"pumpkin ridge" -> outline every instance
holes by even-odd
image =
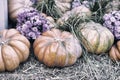
[[[10,38],[13,37],[15,34],[19,34],[19,32],[16,30],[14,29],[7,30],[6,35],[5,35],[5,38]],[[11,35],[9,35],[10,34],[10,31],[14,32],[15,31],[15,33]],[[14,30],[14,31],[11,30]],[[9,36],[8,35],[9,35]]]
[[[0,31],[0,41],[3,37],[4,40],[6,35],[7,30],[5,29],[2,31]]]
[[[66,47],[64,40],[62,43],[61,41],[61,46],[65,48],[62,48],[66,51],[65,55],[66,53],[66,58],[64,66],[68,65],[69,55],[68,57],[69,53],[66,48],[67,46]],[[65,38],[66,41],[68,38]]]
[[[49,63],[49,61],[45,60],[48,58],[45,58],[47,54],[48,54],[51,52],[48,50],[50,47],[50,45],[49,45],[45,48],[44,52],[43,59],[42,59],[45,64],[49,66],[51,65],[47,63]],[[46,55],[46,51],[47,53]],[[48,52],[48,51],[49,51],[49,52]]]
[[[24,61],[23,57],[24,58],[23,54],[16,48],[13,46],[12,47],[16,53],[21,63],[22,62]],[[22,58],[21,60],[18,54],[18,51],[20,55],[21,53]]]
[[[5,71],[5,63],[4,63],[3,55],[2,55],[2,46],[0,45],[0,52],[1,54],[0,55],[1,55],[1,59],[3,63],[3,67],[4,67],[4,69],[2,71]],[[0,64],[1,65],[1,64]],[[1,70],[0,71],[1,71]]]
[[[10,39],[12,40],[16,40],[21,42],[25,44],[30,48],[30,44],[28,40],[22,35],[21,34],[17,34],[15,35]],[[17,37],[19,38],[16,38]],[[21,37],[22,37],[22,38],[21,39]],[[17,39],[14,39],[15,38]]]
[[[36,41],[34,43],[33,47],[36,47],[37,46],[37,43],[39,43],[42,42],[42,39],[40,37],[36,39]],[[44,38],[48,38],[48,39],[45,39],[47,42],[53,39],[51,37],[46,37],[45,35],[43,39],[44,41]],[[51,38],[50,40],[49,38]],[[46,44],[48,44],[46,43]],[[42,36],[43,37],[43,36]],[[39,38],[40,38],[40,39]]]
[[[118,59],[120,59],[120,54],[117,48],[115,48],[116,52],[115,52]]]
[[[8,12],[11,14],[20,9],[23,7],[24,7],[24,6],[20,4],[21,6],[20,7],[15,9],[15,8],[11,11]],[[13,5],[9,5],[9,8],[15,6]]]
[[[80,28],[83,40],[83,42],[85,45],[89,45],[89,47],[85,47],[89,49],[87,50],[91,50],[92,48],[90,43],[91,42],[87,41],[87,38],[90,36],[86,35],[90,32],[88,31],[87,30],[85,24],[84,26],[81,30]],[[85,35],[84,32],[87,32]],[[84,27],[85,27],[85,28],[84,29]],[[93,51],[94,50],[92,50],[92,51]]]
[[[48,31],[46,32],[45,32],[41,35],[46,36],[53,38],[55,37],[54,33],[52,31]]]
[[[62,45],[61,45],[62,43],[60,41],[58,48],[57,47],[57,52],[56,56],[58,56],[58,52],[60,52],[59,49],[60,47],[63,46],[62,48],[63,48],[64,51],[66,49],[64,48],[63,47],[65,46]],[[56,57],[56,65],[59,66],[57,65],[64,66],[65,66],[65,63],[63,64],[64,63],[59,63],[61,62],[57,60],[60,58]],[[67,54],[65,53],[64,53],[65,55]],[[66,58],[65,61],[64,62],[66,62]]]
[[[60,46],[58,42],[57,45],[58,43],[58,46],[56,50],[56,56],[57,56],[59,47]],[[55,58],[55,62],[54,62],[56,66],[57,62],[57,57]]]
[[[55,42],[51,43],[51,45],[49,46],[49,54],[53,53],[52,54],[55,54],[53,58],[55,59],[53,61],[52,63],[51,66],[55,66],[55,63],[56,63],[56,53],[58,48],[58,44],[56,44]],[[52,50],[54,44],[56,44],[56,47],[54,48],[54,53]],[[57,47],[57,48],[56,48]],[[51,61],[50,61],[51,62]]]
[[[16,60],[14,61],[14,64],[12,65],[12,67],[9,68],[9,66],[8,66],[9,64],[6,62],[5,58],[7,58],[7,57],[3,56],[3,54],[2,54],[2,57],[3,57],[3,61],[4,61],[5,67],[6,70],[10,71],[13,70],[14,68],[17,68],[20,63],[20,60],[18,59],[18,56],[14,50],[11,46],[7,45],[2,46],[2,48],[5,48],[6,49],[5,47],[8,47],[11,48],[15,53],[14,54],[16,54],[16,56],[17,58],[16,58],[18,60],[18,62]],[[5,49],[2,49],[2,51]],[[10,55],[13,56],[13,55]],[[9,53],[9,54],[11,54]],[[3,52],[2,53],[3,53]],[[13,58],[13,57],[12,57]],[[15,58],[14,59],[15,59]],[[13,63],[13,62],[12,62]],[[17,62],[17,63],[16,63]],[[17,65],[16,64],[17,64]]]
[[[109,39],[107,46],[108,44],[107,49],[109,50],[110,49],[112,45],[110,44],[111,42],[111,40],[109,36],[107,35],[108,40]],[[106,34],[107,34],[107,33],[106,32]]]
[[[68,65],[69,58],[68,54],[69,56],[69,53],[66,48],[68,46],[64,46],[66,47],[64,48],[66,52],[66,54],[67,58],[66,56],[65,66]]]
[[[115,58],[114,56],[115,60],[118,60],[119,59],[117,55],[117,51],[115,47]]]
[[[44,48],[44,46],[48,46],[47,42],[47,43],[41,46],[41,47],[39,47],[39,44],[38,45],[36,45],[36,47],[35,47],[35,54],[37,56],[40,54],[40,50],[41,48]],[[40,49],[38,49],[38,51],[36,51],[37,48],[40,48]],[[43,51],[43,55],[45,51]],[[43,60],[44,57],[42,59]],[[44,43],[44,41],[43,42]],[[38,52],[38,53],[37,53]]]
[[[39,49],[38,54],[35,53],[35,54],[39,61],[41,61],[43,64],[43,58],[44,60],[43,56],[44,57],[45,54],[44,53],[46,48],[44,47],[43,47]],[[41,56],[42,53],[42,59],[40,56],[39,58],[39,54]],[[43,49],[45,49],[41,52],[43,53],[39,52]]]
[[[17,41],[17,40],[15,41],[13,41],[13,40],[9,42],[9,45],[16,47],[17,47],[18,50],[22,53],[24,61],[23,59],[24,62],[28,57],[29,55],[29,50],[27,46],[27,44],[26,46],[23,42],[19,41]],[[24,44],[24,48],[26,48],[26,50],[24,49],[26,51],[22,51],[23,48],[22,49],[19,47],[20,45],[15,45],[15,43],[16,41],[18,42],[16,43],[20,42],[18,43],[22,44],[22,48]],[[28,53],[27,54],[27,52],[28,52]],[[24,53],[24,54],[23,55],[23,53]]]
[[[97,42],[96,47],[94,51],[95,52],[98,50],[100,42],[100,38],[101,36],[99,30],[98,29],[100,28],[96,28],[94,27],[98,34],[100,34],[98,36],[99,40],[98,38],[98,44]]]

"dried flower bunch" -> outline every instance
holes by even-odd
[[[50,27],[47,21],[47,19],[36,10],[32,8],[25,8],[27,9],[23,9],[25,10],[19,14],[17,18],[17,27],[16,25],[18,32],[19,30],[21,34],[25,36],[29,39],[36,39],[40,34],[41,36],[42,32],[44,32],[50,29]]]

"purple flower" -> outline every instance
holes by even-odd
[[[79,6],[83,5],[88,8],[90,8],[90,4],[89,1],[86,0],[82,2],[79,1],[81,0],[73,0],[72,5],[72,9],[76,7],[80,7]]]
[[[73,0],[72,5],[72,10],[74,8],[82,5],[80,1],[81,0]]]
[[[17,24],[16,28],[21,34],[25,36],[29,39],[36,39],[39,35],[40,37],[41,33],[46,31],[50,29],[50,27],[47,23],[47,20],[44,16],[40,15],[38,11],[32,8],[26,8],[23,12],[18,15],[17,20]]]
[[[38,1],[39,0],[29,0],[34,4],[36,4]]]
[[[114,35],[116,40],[120,40],[120,11],[115,11],[111,12],[107,14],[106,13],[103,17],[104,22],[103,25],[109,29]]]

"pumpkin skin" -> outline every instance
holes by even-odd
[[[98,23],[92,22],[93,21],[86,23],[82,23],[79,27],[78,33],[82,32],[81,33],[83,37],[82,40],[82,41],[85,47],[87,48],[88,52],[94,53],[98,54],[103,53],[110,49],[114,41],[114,37],[112,33],[105,27],[104,27]]]
[[[81,6],[73,8],[72,10],[66,12],[62,17],[57,20],[57,24],[61,26],[63,26],[64,23],[71,17],[77,17],[78,19],[78,17],[84,20],[85,19],[89,18],[90,16],[91,18],[91,13],[90,9],[86,7],[83,5],[81,5]]]
[[[5,70],[9,71],[13,71],[14,70],[18,67],[20,63],[26,61],[29,55],[29,52],[30,44],[28,40],[15,29],[10,29],[8,30],[4,30],[0,31],[0,71],[5,71]]]
[[[120,41],[119,41],[114,45],[113,45],[109,52],[110,58],[115,61],[116,61],[120,60]]]
[[[25,8],[28,8],[32,6],[34,4],[29,0],[8,0],[8,5],[10,18],[15,21],[17,17],[18,14],[22,12]]]
[[[44,63],[46,65],[50,67],[61,67],[73,65],[76,61],[78,57],[79,58],[80,57],[82,53],[82,49],[77,39],[73,37],[74,36],[70,33],[65,31],[61,32],[60,30],[56,29],[52,29],[51,31],[47,31],[42,34],[42,36],[38,37],[35,41],[33,46],[34,50],[35,57],[36,56],[39,60],[39,61]]]
[[[37,8],[39,5],[40,9],[39,7],[38,11],[42,11],[43,13],[47,13],[46,14],[51,16],[56,20],[62,16],[63,14],[71,9],[71,4],[72,0],[38,0],[38,4]],[[51,6],[51,4],[52,4],[52,5]],[[42,7],[43,7],[43,8],[42,9]]]
[[[62,13],[64,13],[69,10],[70,10],[71,6],[71,4],[72,0],[54,0],[55,2],[55,3]]]
[[[111,1],[106,5],[105,10],[106,13],[109,13],[113,11],[119,11],[120,9],[120,0],[115,0]]]

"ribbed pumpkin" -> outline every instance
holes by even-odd
[[[105,12],[108,13],[114,11],[120,10],[120,0],[114,0],[112,1],[108,1],[110,2],[106,5],[105,9]]]
[[[78,31],[77,29],[78,32],[76,33],[80,34],[81,33],[83,37],[82,40],[83,43],[86,48],[87,48],[88,52],[94,53],[98,54],[103,53],[110,49],[114,41],[114,37],[112,33],[105,27],[104,28],[101,24],[97,23],[90,21],[92,22],[90,22],[86,23],[88,22],[83,23],[80,25]]]
[[[39,61],[44,63],[45,64],[50,67],[54,67],[55,66],[60,67],[69,66],[75,63],[77,59],[78,58],[80,57],[82,53],[82,49],[77,39],[75,38],[74,37],[71,33],[65,31],[61,32],[60,30],[56,29],[52,29],[51,31],[47,31],[42,34],[42,36],[38,37],[35,41],[33,46],[35,55],[39,60]]]
[[[57,20],[57,24],[61,26],[63,26],[63,25],[68,19],[72,17],[84,19],[82,20],[87,19],[90,17],[91,17],[91,13],[90,9],[84,6],[85,5],[80,5],[82,6],[76,7],[70,11],[67,11],[62,17]]]
[[[10,18],[13,20],[16,20],[17,15],[21,12],[26,8],[30,7],[34,4],[29,0],[8,0],[8,5]]]
[[[71,4],[72,0],[38,0],[39,2],[39,4],[38,2],[36,6],[38,10],[43,12],[51,16],[56,19],[57,19],[65,13],[65,12],[70,10],[71,6]]]
[[[55,3],[62,13],[64,13],[69,10],[70,10],[71,6],[71,4],[72,0],[55,0]]]
[[[29,55],[29,49],[30,45],[29,41],[16,30],[14,29],[10,29],[8,30],[4,30],[0,31],[0,71],[6,71],[4,70],[12,71],[16,69],[19,65],[20,63],[26,61]]]
[[[119,60],[120,60],[120,41],[119,41],[114,45],[113,45],[109,52],[109,54],[111,59],[116,61]]]

